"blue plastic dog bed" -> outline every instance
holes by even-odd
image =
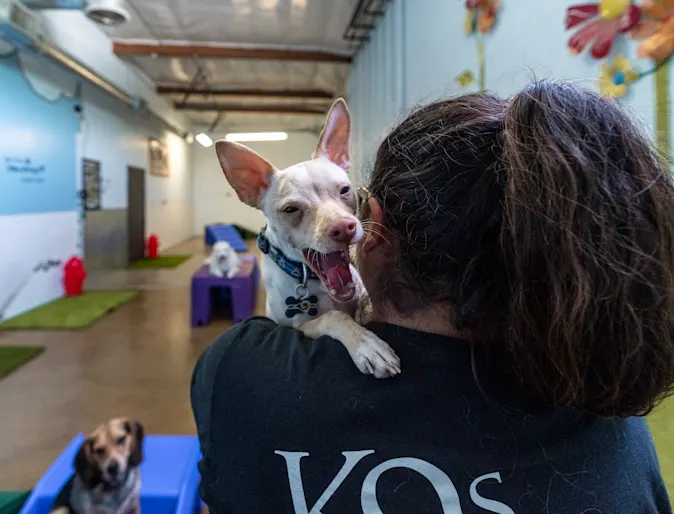
[[[238,253],[247,252],[248,249],[246,243],[233,226],[224,224],[213,224],[205,226],[204,239],[206,245],[211,246],[220,241],[226,241]]]
[[[142,514],[195,514],[201,511],[202,503],[198,495],[199,475],[197,467],[200,456],[198,440],[196,436],[182,436],[150,435],[145,438],[143,446],[144,459],[141,465],[142,481],[140,496]],[[58,494],[74,472],[74,459],[86,436],[81,434],[75,437],[37,483],[22,508],[19,514],[48,514]]]

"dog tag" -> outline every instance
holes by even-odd
[[[286,318],[292,318],[297,315],[307,315],[314,318],[318,313],[318,300],[316,296],[312,295],[302,299],[293,297],[291,296],[286,298],[285,302],[287,307],[285,314]]]

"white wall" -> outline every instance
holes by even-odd
[[[193,190],[194,220],[194,233],[203,234],[204,225],[220,222],[237,224],[252,231],[258,231],[265,224],[265,219],[261,212],[240,202],[235,193],[224,177],[214,147],[205,148],[195,143],[194,150],[193,171],[194,175]],[[251,148],[264,157],[279,169],[310,159],[317,142],[317,137],[309,133],[289,133],[288,139],[284,141],[245,143]],[[224,138],[224,134],[210,134],[213,140]]]
[[[190,146],[180,137],[164,130],[140,116],[120,106],[119,102],[91,86],[85,86],[83,90],[83,119],[81,133],[81,151],[82,157],[100,161],[102,178],[102,209],[121,209],[127,207],[127,167],[134,166],[149,170],[148,137],[154,137],[166,140],[169,154],[170,177],[166,178],[152,176],[146,172],[146,234],[157,233],[162,249],[172,246],[190,237],[192,229],[191,180],[191,165]]]
[[[148,137],[153,137],[166,140],[169,152],[170,177],[163,178],[146,175],[146,234],[157,233],[162,250],[189,238],[192,232],[191,178],[190,173],[191,158],[189,145],[176,135],[166,131],[159,124],[145,119],[97,88],[85,83],[83,89],[83,118],[81,144],[81,157],[100,161],[103,184],[102,208],[107,209],[127,208],[127,166],[149,169]],[[169,102],[155,93],[154,84],[141,70],[116,57],[113,52],[113,43],[98,25],[90,21],[81,11],[75,10],[42,10],[44,27],[51,43],[68,53],[93,70],[128,93],[142,97],[153,110],[178,127],[186,129],[189,125],[183,114],[174,110]]]

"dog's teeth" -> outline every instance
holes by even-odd
[[[330,292],[332,295],[336,295],[337,293],[336,289],[331,289]]]

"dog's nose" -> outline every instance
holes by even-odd
[[[352,240],[356,232],[357,225],[355,221],[351,219],[341,219],[330,224],[325,233],[333,240],[340,243],[350,243]]]
[[[107,467],[107,471],[110,476],[114,476],[118,474],[119,470],[119,464],[116,462],[111,462]]]

